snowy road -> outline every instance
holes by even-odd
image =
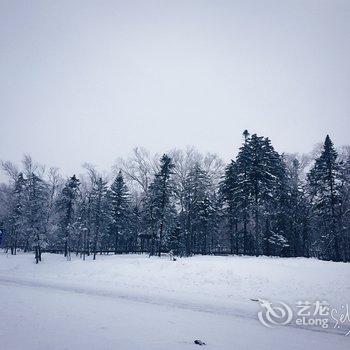
[[[129,299],[72,290],[65,290],[36,285],[29,285],[0,281],[0,325],[1,348],[8,350],[75,349],[113,349],[130,350],[185,349],[198,348],[193,343],[193,339],[201,339],[206,342],[209,349],[274,349],[278,343],[280,348],[297,350],[310,348],[323,349],[349,349],[350,337],[288,327],[281,327],[274,329],[266,329],[255,319],[237,316],[183,308],[178,305],[159,305],[141,301],[133,301]]]
[[[192,343],[196,338],[207,342],[206,348],[232,350],[252,349],[267,350],[278,348],[285,350],[310,349],[344,350],[350,348],[350,336],[346,337],[344,330],[299,328],[296,324],[269,329],[258,323],[257,312],[261,309],[258,303],[251,302],[250,298],[261,298],[274,301],[282,300],[294,306],[296,300],[329,300],[332,304],[348,302],[350,273],[349,264],[325,262],[309,259],[278,259],[262,257],[194,257],[173,262],[168,259],[150,258],[141,255],[99,256],[96,262],[90,259],[83,261],[77,257],[72,257],[72,261],[67,261],[60,255],[44,254],[42,264],[34,265],[32,254],[20,254],[16,256],[0,254],[0,350],[37,350],[46,349],[103,350],[108,349],[121,350],[195,349],[199,346]]]

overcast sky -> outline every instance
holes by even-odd
[[[337,145],[350,144],[350,0],[230,1],[149,1],[88,1],[60,0],[30,1],[0,0],[0,118],[1,122],[0,159],[19,161],[24,153],[29,153],[38,161],[61,168],[66,175],[77,171],[85,160],[94,163],[102,169],[109,169],[117,157],[126,155],[136,146],[143,146],[154,152],[163,152],[174,147],[196,146],[199,150],[215,152],[227,160],[237,153],[244,129],[270,137],[277,151],[308,152],[329,133]]]

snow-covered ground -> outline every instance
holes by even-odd
[[[0,254],[0,344],[3,349],[123,349],[188,349],[199,346],[193,344],[193,340],[202,338],[210,349],[270,349],[278,347],[284,349],[348,349],[350,345],[350,336],[344,336],[344,329],[312,327],[282,326],[267,329],[257,320],[257,313],[262,307],[250,299],[261,299],[286,302],[292,306],[298,301],[327,301],[334,306],[350,303],[350,264],[327,262],[304,258],[290,259],[259,257],[221,257],[199,256],[172,261],[166,257],[161,258],[138,255],[98,256],[96,261],[89,259],[84,261],[72,255],[72,261],[66,261],[63,256],[44,254],[42,264],[34,265],[32,255],[22,254],[15,256]]]

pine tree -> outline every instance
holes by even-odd
[[[344,237],[344,243],[343,248],[344,256],[344,260],[348,262],[350,261],[350,202],[350,154],[348,154],[341,167],[343,182],[341,195],[342,199],[341,214],[341,225],[343,229],[342,234]]]
[[[160,257],[163,246],[163,242],[167,216],[171,210],[170,200],[172,195],[173,189],[172,185],[170,181],[174,166],[171,159],[168,155],[164,154],[160,161],[160,168],[149,188],[149,197],[147,201],[147,204],[149,216],[149,220],[152,232],[152,240],[151,255],[154,254],[155,232],[157,226],[158,228],[158,254]]]
[[[130,225],[131,229],[130,230],[132,234],[131,241],[132,252],[136,252],[138,247],[139,235],[141,231],[142,223],[142,217],[140,208],[139,204],[135,204],[132,208],[130,216]]]
[[[320,230],[323,226],[323,235],[324,247],[323,254],[336,261],[341,261],[340,245],[342,240],[340,222],[341,224],[341,212],[340,210],[342,202],[341,191],[342,177],[338,160],[338,155],[328,134],[324,143],[322,154],[316,160],[314,166],[310,171],[308,175],[308,181],[309,189],[312,200],[314,212],[319,221],[324,223],[318,226]]]
[[[304,185],[300,178],[301,169],[300,168],[300,163],[298,159],[294,158],[288,170],[288,185],[289,196],[287,205],[283,209],[288,218],[288,224],[289,228],[287,233],[289,245],[289,248],[285,256],[302,256],[309,257],[310,238],[309,215],[310,207],[305,194]]]
[[[208,230],[209,228],[208,222],[210,217],[212,204],[209,197],[209,187],[210,181],[207,174],[197,162],[191,170],[186,178],[184,191],[185,195],[183,200],[184,204],[184,209],[186,233],[186,254],[190,255],[194,252],[202,251],[206,250]]]
[[[26,246],[31,240],[33,243],[36,263],[40,262],[41,260],[42,245],[44,241],[43,233],[46,231],[44,226],[46,215],[48,197],[48,193],[47,186],[43,180],[36,174],[32,172],[29,175],[27,179],[27,199],[26,210],[29,235],[27,239]]]
[[[175,227],[171,232],[169,239],[169,248],[173,255],[177,256],[181,255],[181,226],[179,222],[177,222]]]
[[[12,196],[12,200],[10,214],[10,223],[11,227],[10,236],[11,254],[16,255],[18,245],[21,234],[25,231],[25,223],[24,221],[25,217],[24,213],[25,207],[25,201],[26,181],[24,178],[23,173],[19,173],[14,185]]]
[[[117,254],[118,242],[119,236],[124,234],[127,228],[130,217],[130,210],[129,193],[124,181],[121,171],[120,170],[110,189],[110,195],[112,215],[112,223],[114,234],[114,253]]]
[[[69,259],[70,255],[71,245],[71,235],[74,225],[76,217],[75,216],[77,208],[76,208],[80,182],[74,174],[72,177],[68,179],[61,193],[58,203],[59,209],[61,213],[61,227],[63,231],[64,239],[64,256]]]
[[[261,137],[254,134],[250,137],[248,133],[245,133],[245,140],[243,145],[240,150],[235,163],[230,171],[235,174],[235,179],[230,181],[233,183],[228,187],[226,191],[230,191],[230,201],[235,204],[234,209],[241,219],[243,232],[243,253],[258,254],[262,251],[269,256],[272,252],[276,245],[281,245],[283,241],[281,235],[280,229],[275,226],[277,201],[283,198],[281,197],[285,175],[285,167],[280,155],[275,151],[268,138]],[[226,176],[231,175],[227,173]]]
[[[108,190],[107,183],[100,176],[94,184],[92,192],[92,220],[94,229],[93,246],[93,260],[97,259],[96,258],[98,246],[99,242],[101,246],[101,239],[107,229],[108,225],[107,219],[110,211],[109,202],[107,196]]]
[[[230,254],[235,254],[233,253],[239,254],[239,239],[238,228],[239,206],[237,193],[238,183],[238,179],[237,168],[236,163],[232,160],[229,165],[227,165],[223,179],[220,184],[220,194],[222,198],[224,206],[225,215],[227,219],[228,223],[229,236],[230,244]]]

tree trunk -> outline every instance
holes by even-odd
[[[114,252],[115,256],[117,254],[118,242],[119,235],[118,228],[116,228],[115,233],[115,237],[114,248]]]

